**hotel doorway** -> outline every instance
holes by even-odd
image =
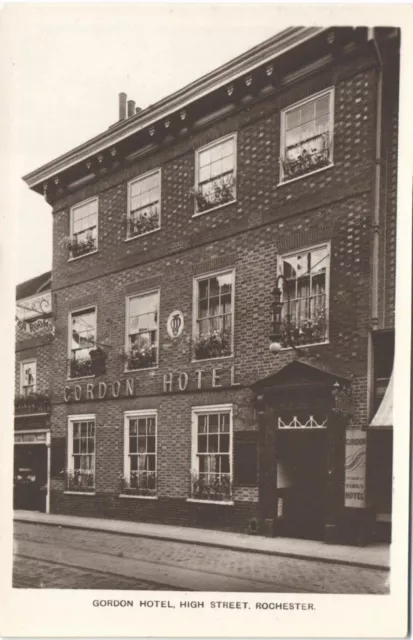
[[[297,428],[295,429],[279,429],[278,433],[276,454],[277,462],[277,509],[278,535],[282,536],[318,540],[323,540],[326,511],[327,447],[326,428],[305,429]]]

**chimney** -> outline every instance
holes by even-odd
[[[142,108],[140,107],[136,107],[136,114],[140,113],[142,110]]]
[[[127,115],[128,118],[132,117],[135,113],[135,101],[133,100],[128,100],[127,104],[128,108]]]
[[[119,93],[119,121],[125,120],[127,115],[126,110],[127,98],[127,94],[122,92],[123,93]]]

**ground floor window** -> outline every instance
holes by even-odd
[[[191,498],[208,501],[232,501],[232,405],[217,405],[213,406],[192,408],[192,458],[191,481]]]
[[[156,440],[157,414],[155,410],[125,412],[124,458],[124,470],[120,478],[120,493],[144,496],[155,496],[157,491],[156,472]]]
[[[95,488],[95,415],[69,416],[68,431],[68,466],[66,472],[66,490],[78,492],[94,492]]]

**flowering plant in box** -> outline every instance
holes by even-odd
[[[216,330],[209,332],[201,332],[195,340],[194,346],[195,358],[198,359],[206,359],[231,355],[231,334],[227,331]]]
[[[286,148],[285,156],[281,158],[281,162],[285,180],[295,178],[315,170],[329,165],[331,161],[331,142],[329,132],[323,132]],[[292,155],[292,151],[296,151],[299,149],[298,155]]]
[[[75,236],[68,239],[67,243],[70,255],[72,258],[81,256],[96,250],[96,239],[90,232],[82,241]]]
[[[223,177],[216,180],[212,183],[211,189],[207,191],[201,187],[193,187],[189,193],[195,198],[197,212],[207,211],[207,210],[234,200],[235,196],[235,189],[236,183],[235,176],[231,175],[232,176]]]

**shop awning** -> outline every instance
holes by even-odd
[[[368,428],[380,429],[389,428],[393,428],[393,371],[392,373],[385,394],[377,411]]]

